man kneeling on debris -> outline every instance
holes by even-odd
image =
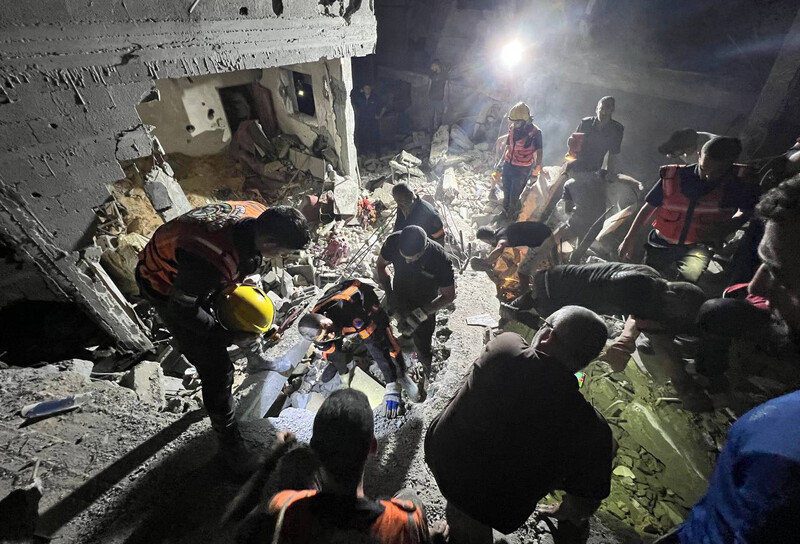
[[[171,334],[179,349],[196,368],[202,382],[203,401],[219,439],[223,458],[232,470],[246,472],[250,467],[251,457],[244,444],[234,417],[234,400],[231,393],[234,369],[226,348],[233,343],[249,344],[270,326],[266,322],[267,297],[253,288],[245,289],[245,294],[236,294],[230,289],[258,270],[263,259],[283,255],[306,246],[310,239],[306,221],[297,210],[284,206],[268,209],[257,201],[220,202],[197,208],[159,227],[139,256],[136,277],[142,295],[149,300]],[[225,329],[212,308],[220,293],[228,293],[224,300],[231,303],[232,321],[236,330]]]
[[[616,371],[622,371],[636,347],[635,343],[640,331],[647,331],[651,340],[666,354],[664,371],[671,379],[686,408],[701,411],[710,408],[710,400],[694,382],[682,365],[681,358],[673,345],[673,339],[676,334],[699,335],[695,325],[696,317],[706,298],[701,288],[687,282],[668,282],[655,270],[645,265],[618,263],[596,263],[583,265],[562,265],[538,272],[534,278],[529,292],[508,305],[501,305],[501,315],[507,318],[515,319],[533,328],[538,317],[524,311],[533,309],[540,315],[545,315],[561,307],[572,304],[581,305],[602,314],[631,316],[627,321],[622,333],[606,351],[603,358]]]
[[[433,420],[425,437],[425,458],[447,502],[447,515],[451,542],[493,542],[491,527],[507,534],[521,527],[537,507],[537,502],[554,489],[568,492],[560,506],[539,510],[559,520],[560,534],[588,533],[588,520],[609,493],[615,445],[609,426],[580,393],[575,375],[599,354],[608,335],[604,321],[592,311],[576,306],[568,306],[559,310],[543,321],[530,346],[517,333],[504,333],[489,342],[463,386],[440,415]]]
[[[345,336],[356,334],[362,339],[367,350],[382,372],[386,383],[385,405],[387,418],[395,418],[401,405],[400,388],[405,389],[410,398],[415,401],[419,400],[417,388],[406,374],[405,362],[390,328],[390,321],[373,288],[359,280],[347,280],[330,288],[309,314],[303,316],[298,325],[300,334],[305,338],[314,342],[322,351],[323,357],[330,363],[321,376],[324,383],[330,381],[337,370],[342,377],[348,373],[349,355],[344,345]]]
[[[456,296],[454,270],[442,247],[428,238],[422,228],[412,225],[390,235],[383,244],[376,264],[378,279],[387,295],[387,307],[397,318],[399,331],[403,336],[412,338],[426,378],[430,377],[432,358],[432,340],[435,329],[437,311],[452,302]],[[389,276],[387,268],[390,263],[394,266],[394,277]]]
[[[445,233],[442,220],[435,208],[415,194],[406,183],[399,182],[392,189],[392,195],[398,207],[394,228],[395,232],[401,230],[407,226],[414,225],[421,227],[426,233],[428,237],[443,245]]]
[[[401,490],[390,500],[371,500],[364,495],[363,486],[364,470],[368,456],[377,451],[372,410],[365,395],[352,389],[334,391],[323,403],[315,417],[310,445],[319,462],[319,489],[283,490],[273,496],[260,519],[250,518],[247,523],[247,530],[240,533],[239,543],[288,542],[299,544],[325,542],[375,542],[389,544],[428,543],[430,538],[422,503],[413,491],[407,489]],[[262,531],[252,531],[260,524]]]
[[[553,235],[552,230],[545,224],[533,221],[523,221],[496,229],[488,227],[479,227],[476,232],[476,238],[495,247],[484,262],[492,267],[506,248],[527,247],[528,251],[519,264],[517,270],[521,288],[525,292],[530,286],[530,274],[534,271],[532,267],[536,261],[537,253],[534,249],[539,247]]]

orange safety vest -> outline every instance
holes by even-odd
[[[532,166],[534,158],[534,154],[537,150],[533,142],[534,137],[540,130],[536,125],[532,125],[532,129],[529,134],[520,140],[514,140],[514,130],[513,126],[509,128],[506,151],[504,157],[505,161],[513,165],[522,166]]]
[[[140,277],[148,282],[155,291],[168,296],[178,272],[176,254],[179,249],[199,256],[215,266],[221,273],[225,283],[236,283],[239,279],[239,257],[234,245],[233,226],[244,218],[258,218],[268,207],[253,201],[239,201],[237,202],[220,202],[196,208],[166,223],[157,229],[148,243],[139,254],[138,270]]]
[[[681,170],[688,165],[668,165],[661,168],[661,177],[663,193],[662,205],[657,209],[657,214],[652,224],[662,238],[672,244],[691,244],[703,242],[710,242],[709,237],[716,231],[716,227],[731,220],[737,209],[719,207],[725,191],[721,185],[696,200],[690,214],[691,200],[681,192]],[[744,173],[744,167],[740,165],[735,165],[740,167],[737,174],[740,178]],[[688,229],[686,224],[687,218],[689,222]]]
[[[351,301],[355,295],[361,296],[360,288],[362,285],[359,280],[352,280],[349,286],[344,289],[338,290],[333,294],[323,298],[313,308],[312,313],[319,313],[324,314],[327,305],[333,302],[340,300],[347,302]],[[347,327],[343,327],[341,333],[344,334],[351,334],[357,332],[362,339],[365,339],[372,335],[376,329],[376,324],[372,321],[361,326]],[[335,346],[332,346],[329,352],[335,351]],[[378,310],[378,308],[373,308],[373,312]],[[322,353],[327,355],[328,351]]]
[[[421,510],[409,501],[393,498],[379,501],[385,510],[373,523],[370,529],[371,536],[383,544],[418,544],[426,538],[427,527]],[[267,508],[268,514],[276,517],[275,532],[272,544],[283,541],[295,544],[311,543],[313,526],[308,508],[297,507],[299,502],[317,495],[317,490],[285,490],[276,494],[271,500]]]

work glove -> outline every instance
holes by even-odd
[[[386,418],[391,419],[397,417],[400,408],[401,398],[401,390],[400,385],[396,382],[391,382],[386,385],[384,399],[386,410]]]

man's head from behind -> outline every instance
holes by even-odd
[[[392,196],[397,204],[400,211],[402,211],[403,215],[407,217],[416,198],[414,193],[406,183],[401,182],[393,186],[392,191]]]
[[[742,150],[742,146],[739,139],[730,137],[717,136],[705,143],[701,149],[700,155],[698,163],[703,177],[711,181],[718,180],[730,171],[734,163],[739,156]]]
[[[606,324],[601,317],[592,311],[579,306],[565,306],[549,316],[534,338],[533,345],[536,349],[553,357],[572,372],[576,372],[582,369],[598,356],[605,344],[608,336]]]
[[[406,262],[410,263],[418,261],[424,253],[427,246],[427,236],[425,232],[421,227],[414,225],[409,225],[400,231],[399,244],[399,252]]]
[[[664,320],[663,324],[668,330],[676,333],[692,331],[700,308],[707,298],[701,288],[691,283],[685,282],[666,282],[661,301],[664,313]]]
[[[310,235],[307,220],[297,209],[287,206],[277,206],[266,210],[256,219],[255,240],[256,247],[263,256],[270,257],[288,254],[293,251],[305,248],[310,240]]]
[[[360,483],[368,455],[376,449],[373,414],[366,395],[354,389],[335,390],[322,404],[315,418],[310,446],[317,454],[324,470],[323,479],[323,488],[326,481],[334,484],[340,488],[351,489],[355,493]]]
[[[765,232],[758,249],[759,256],[762,263],[749,285],[749,293],[767,298],[772,313],[786,322],[796,337],[800,338],[800,250],[800,174],[781,183],[781,184],[764,195],[757,208],[757,213],[765,222]]]

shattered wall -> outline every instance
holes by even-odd
[[[282,132],[296,135],[309,149],[319,135],[324,136],[330,143],[342,162],[342,172],[355,177],[356,157],[352,145],[354,134],[354,119],[349,94],[352,89],[352,79],[349,58],[340,59],[335,58],[265,69],[261,77],[260,84],[271,90],[278,124]],[[287,82],[287,76],[292,70],[311,76],[315,107],[316,112],[314,118],[304,114],[293,113],[289,104],[291,89]]]
[[[213,155],[227,149],[232,136],[230,127],[218,89],[228,87],[250,84],[258,80],[261,75],[261,70],[247,70],[235,72],[214,74],[177,79],[160,79],[155,83],[159,93],[159,99],[144,102],[137,107],[142,122],[155,127],[153,132],[167,153],[180,153],[191,156]]]
[[[96,221],[92,209],[109,198],[107,184],[124,177],[118,162],[150,154],[151,141],[135,107],[153,92],[156,79],[188,77],[296,63],[369,54],[375,48],[376,24],[371,4],[355,2],[347,9],[339,3],[323,8],[316,0],[257,2],[249,0],[234,4],[220,0],[193,2],[153,0],[78,3],[65,0],[43,2],[6,2],[0,28],[4,54],[0,66],[0,204],[0,236],[16,245],[23,246],[29,259],[43,259],[48,276],[55,266],[64,283],[58,291],[72,298],[83,292],[86,304],[95,303],[95,317],[118,338],[136,329],[112,303],[103,287],[80,273],[71,252],[88,244]]]

